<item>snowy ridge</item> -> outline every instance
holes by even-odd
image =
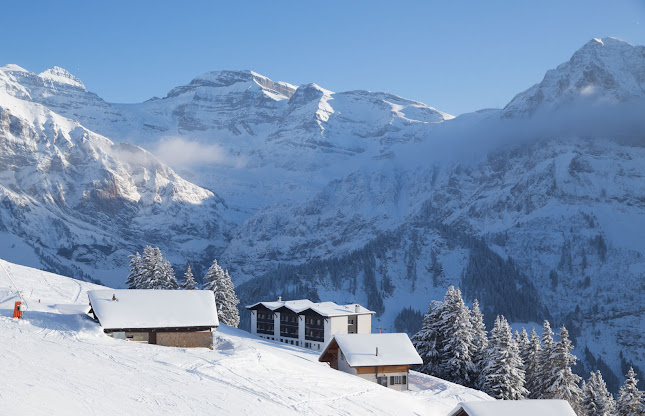
[[[50,81],[53,83],[64,84],[86,90],[84,85],[81,80],[66,70],[57,66],[55,66],[37,75],[40,76],[39,77]]]
[[[569,61],[547,72],[542,82],[517,95],[503,110],[504,117],[519,117],[531,115],[540,110],[551,110],[578,101],[607,102],[622,102],[645,97],[645,47],[631,45],[615,38],[608,37],[603,39],[594,38],[574,54]]]
[[[0,271],[0,364],[12,377],[0,396],[0,412],[11,414],[35,414],[64,415],[90,412],[97,415],[113,415],[115,404],[137,414],[184,413],[203,415],[216,413],[246,415],[272,413],[288,415],[341,415],[386,414],[443,416],[461,400],[492,400],[483,393],[414,372],[410,374],[411,391],[402,394],[354,376],[330,369],[326,364],[317,362],[317,355],[307,350],[266,341],[242,331],[223,326],[214,333],[214,350],[173,348],[142,344],[109,338],[88,316],[60,314],[53,303],[86,302],[86,291],[97,287],[91,284],[1,261],[26,295],[30,306],[20,321],[9,318],[16,296],[5,275]],[[98,378],[102,387],[97,389],[92,381]]]

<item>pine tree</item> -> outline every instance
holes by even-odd
[[[150,289],[154,274],[155,265],[159,262],[161,257],[161,253],[158,247],[154,248],[148,245],[144,249],[142,255],[140,266],[140,270],[139,281],[136,287],[138,289]]]
[[[526,367],[528,363],[528,358],[530,350],[530,341],[528,335],[525,328],[522,328],[521,332],[516,332],[516,341],[518,345],[520,352],[520,356],[523,360],[524,366],[526,372]]]
[[[517,344],[521,352],[521,341],[522,343],[520,332],[516,330],[515,330],[513,334],[513,338],[514,340]]]
[[[524,386],[525,381],[524,376],[523,364],[519,354],[519,349],[513,337],[510,326],[503,316],[498,316],[493,329],[490,334],[487,363],[484,369],[483,376],[483,390],[493,397],[506,400],[519,400],[525,398],[528,392]]]
[[[547,389],[551,386],[552,376],[555,372],[554,364],[552,361],[552,356],[554,347],[553,334],[548,320],[544,321],[541,339],[541,349],[538,358],[537,373],[535,389],[532,395],[534,398],[545,399],[551,398],[547,394]]]
[[[572,372],[572,366],[576,364],[577,357],[571,353],[574,348],[569,338],[567,329],[562,325],[559,335],[560,340],[553,345],[553,351],[551,355],[552,371],[547,380],[548,386],[545,391],[547,399],[562,399],[568,401],[574,411],[579,412],[580,402],[580,389],[578,385],[581,378]]]
[[[215,259],[212,264],[209,268],[205,276],[204,275],[203,289],[207,290],[216,291],[217,289],[217,282],[222,278],[224,274],[224,270],[219,266],[216,259]]]
[[[412,343],[423,361],[423,363],[417,371],[436,376],[439,376],[441,369],[439,365],[440,351],[443,340],[442,334],[439,329],[441,324],[441,315],[444,303],[436,301],[431,301],[429,307],[428,311],[424,316],[421,330],[412,337]]]
[[[140,283],[136,288],[143,289],[178,289],[178,285],[172,267],[168,261],[164,259],[159,247],[145,246],[142,258],[141,276]]]
[[[472,359],[472,353],[475,348],[473,342],[474,335],[469,310],[464,303],[459,289],[450,286],[444,298],[440,330],[444,335],[444,342],[440,351],[441,357],[440,361],[443,377],[449,381],[468,386],[474,386],[475,368]]]
[[[137,289],[141,283],[142,267],[142,258],[138,251],[136,254],[129,256],[130,260],[130,272],[126,281],[126,285],[127,285],[129,289]]]
[[[608,390],[600,372],[601,371],[591,372],[588,382],[583,383],[581,398],[578,413],[587,416],[616,416],[616,404],[611,394]]]
[[[626,379],[623,385],[620,389],[617,403],[618,415],[621,416],[642,416],[645,412],[643,405],[644,394],[637,387],[638,382],[634,370],[630,367],[629,371],[626,375]]]
[[[235,293],[231,277],[230,277],[227,269],[224,274],[224,275],[218,286],[216,294],[216,303],[218,311],[218,315],[223,323],[236,328],[239,326],[240,320],[239,311],[237,306],[240,302]],[[220,316],[219,311],[222,311]]]
[[[190,263],[189,264],[188,262],[186,271],[184,275],[184,279],[181,287],[182,287],[183,290],[193,290],[197,289],[197,283],[194,278]]]
[[[176,279],[174,270],[172,267],[170,262],[164,259],[162,263],[163,283],[160,288],[168,290],[178,290],[180,286],[179,285]]]
[[[475,370],[475,387],[480,388],[482,384],[482,379],[481,375],[484,367],[485,366],[486,352],[488,345],[487,331],[486,330],[482,314],[479,307],[479,302],[475,298],[470,316],[472,328],[473,328],[473,348],[472,359]]]
[[[524,365],[526,381],[526,387],[529,392],[529,398],[534,399],[539,399],[539,369],[539,359],[541,348],[540,339],[535,330],[535,328],[532,328],[529,343],[522,355],[524,361]]]
[[[214,293],[218,315],[220,322],[233,327],[238,327],[240,321],[238,307],[239,301],[234,290],[234,286],[228,272],[223,270],[218,264],[216,258],[204,277],[204,289],[213,291]]]

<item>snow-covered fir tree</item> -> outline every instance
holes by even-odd
[[[524,327],[520,332],[516,331],[515,337],[520,351],[520,357],[522,358],[525,368],[526,372],[526,366],[528,362],[528,357],[530,349],[530,342],[528,334]]]
[[[606,385],[599,370],[591,373],[587,382],[583,383],[580,404],[577,413],[586,416],[616,416],[616,404],[611,394],[607,389]]]
[[[130,272],[126,281],[125,282],[129,289],[137,289],[140,284],[141,286],[142,268],[142,258],[138,251],[135,255],[130,255]]]
[[[440,353],[440,362],[442,377],[450,381],[467,386],[474,386],[476,373],[472,358],[472,354],[475,348],[474,343],[474,333],[470,315],[470,311],[464,303],[459,289],[450,286],[444,298],[441,316],[441,323],[439,329],[444,336],[444,341]]]
[[[488,341],[486,328],[484,323],[483,316],[479,307],[479,302],[475,298],[470,316],[472,328],[473,328],[473,353],[471,354],[476,376],[476,385],[473,387],[481,388],[482,380],[481,374],[485,365],[486,355],[486,351],[488,347]]]
[[[220,322],[233,327],[238,327],[240,321],[239,312],[237,308],[239,301],[235,293],[233,284],[228,272],[223,270],[218,264],[216,258],[204,277],[204,289],[213,291],[214,293],[218,315]]]
[[[521,352],[521,344],[522,340],[521,339],[521,335],[519,331],[515,330],[513,334],[513,337],[515,341],[520,349]]]
[[[188,263],[181,287],[184,290],[193,290],[197,289],[198,285],[194,278],[194,276],[191,268],[190,263]]]
[[[215,259],[203,279],[203,289],[207,290],[216,291],[217,289],[217,282],[222,278],[224,274],[224,270],[219,265]]]
[[[536,384],[532,393],[532,397],[545,399],[549,398],[546,392],[550,385],[552,377],[555,372],[554,364],[551,359],[552,357],[554,346],[553,333],[549,321],[545,319],[541,339],[541,349],[539,353],[536,378]]]
[[[495,322],[494,328],[491,330],[487,358],[487,362],[482,375],[483,379],[483,390],[494,398],[508,400],[519,400],[525,398],[529,394],[524,386],[525,382],[524,377],[523,363],[519,354],[519,349],[513,337],[510,326],[503,316],[498,316]]]
[[[525,377],[526,382],[525,386],[529,392],[529,398],[534,399],[539,399],[539,359],[541,348],[540,339],[536,332],[534,326],[531,331],[531,335],[529,341],[521,355],[524,361]]]
[[[428,312],[424,315],[422,327],[412,338],[412,342],[424,363],[417,370],[421,372],[432,375],[437,375],[441,372],[440,363],[440,351],[443,339],[440,329],[442,308],[443,306],[442,302],[436,301],[431,301],[429,307]]]
[[[164,259],[160,249],[157,247],[146,246],[143,252],[140,271],[140,278],[136,288],[139,289],[178,289],[178,284],[175,277],[174,272],[169,262]]]
[[[645,414],[645,410],[643,401],[645,398],[644,393],[637,388],[638,382],[634,371],[631,367],[626,375],[626,379],[619,392],[617,403],[618,416],[641,416]]]
[[[579,412],[580,402],[580,388],[578,384],[582,378],[572,372],[572,366],[574,366],[577,360],[576,356],[572,354],[574,348],[569,338],[568,332],[566,328],[562,325],[559,335],[559,341],[555,343],[552,350],[551,359],[552,364],[551,368],[552,372],[548,377],[547,384],[548,386],[544,392],[546,397],[541,398],[558,399],[562,399],[568,401],[574,411]]]

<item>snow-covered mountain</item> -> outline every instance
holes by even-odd
[[[240,222],[260,208],[278,201],[298,201],[320,189],[332,178],[351,172],[355,160],[388,157],[392,143],[419,141],[429,124],[439,123],[453,117],[426,105],[389,94],[360,91],[333,93],[314,84],[303,85],[299,88],[284,82],[276,82],[251,71],[220,71],[204,73],[186,85],[174,88],[162,99],[152,99],[140,104],[109,104],[85,89],[82,83],[66,71],[55,67],[38,76],[14,65],[0,67],[0,88],[17,98],[42,104],[57,113],[78,121],[87,128],[112,139],[141,145],[176,167],[200,185],[226,195],[232,221]],[[178,148],[191,154],[178,157]]]
[[[270,412],[282,415],[344,415],[385,414],[443,416],[463,400],[492,400],[484,393],[415,372],[410,373],[410,391],[398,392],[354,376],[329,368],[327,364],[317,362],[318,354],[305,349],[263,340],[246,332],[221,325],[214,334],[214,350],[172,348],[113,339],[104,334],[99,325],[86,315],[76,312],[88,305],[87,291],[103,287],[73,279],[0,261],[0,365],[8,376],[0,381],[0,413],[8,414],[64,415],[86,413],[111,416],[117,407],[122,412],[141,415],[176,414],[210,415],[215,414],[255,415]],[[19,300],[15,287],[21,291],[28,305],[21,320],[11,319],[14,301]]]
[[[572,55],[570,60],[547,72],[542,82],[517,95],[503,110],[503,115],[507,117],[528,116],[539,110],[555,110],[564,105],[579,102],[624,102],[645,97],[645,47],[631,45],[615,38],[608,37],[603,39],[593,39]]]
[[[645,231],[645,189],[643,185],[645,162],[641,90],[633,80],[644,79],[638,72],[643,49],[611,38],[586,44],[569,62],[548,73],[544,82],[518,95],[504,110],[467,115],[431,130],[421,144],[412,148],[394,147],[392,160],[371,163],[328,185],[303,203],[265,207],[237,229],[222,260],[231,266],[245,295],[251,299],[264,293],[337,298],[343,301],[356,298],[381,312],[380,325],[391,328],[399,311],[409,306],[424,312],[428,299],[439,299],[449,283],[461,286],[467,298],[483,300],[489,320],[500,312],[516,322],[539,322],[547,316],[559,324],[566,323],[577,337],[579,357],[602,357],[620,378],[620,355],[642,367],[645,359],[644,312],[645,245],[641,236]],[[617,88],[596,87],[592,101],[582,104],[574,97],[588,98],[588,68],[595,61],[598,68],[610,68]],[[561,80],[570,80],[577,90],[560,82],[561,90],[547,89],[556,75]],[[529,97],[551,97],[539,102]]]
[[[645,49],[611,38],[590,41],[536,85],[517,95],[504,109],[483,111],[454,118],[424,104],[388,94],[364,91],[332,92],[312,83],[297,87],[247,71],[208,72],[158,98],[138,104],[107,104],[66,71],[57,67],[38,75],[12,65],[0,68],[1,110],[24,122],[4,122],[0,144],[9,149],[8,164],[0,165],[4,193],[0,229],[7,237],[1,247],[8,257],[61,270],[80,270],[114,284],[125,279],[126,255],[147,243],[160,245],[177,267],[187,259],[203,267],[215,256],[230,270],[244,302],[278,295],[329,298],[339,302],[361,302],[380,313],[375,324],[391,330],[401,309],[409,306],[423,313],[430,299],[440,299],[449,283],[461,286],[467,299],[479,298],[489,320],[501,312],[514,322],[539,322],[546,317],[571,329],[588,368],[601,356],[618,375],[621,371],[619,355],[645,369],[643,260],[645,147],[642,121]],[[97,152],[82,151],[85,141],[103,143]],[[148,153],[125,142],[142,146],[176,170],[171,170]],[[22,255],[24,246],[40,247],[32,257]],[[68,126],[58,132],[46,118]],[[113,208],[109,189],[120,189]],[[41,132],[36,141],[30,130]]]
[[[29,263],[55,270],[62,270],[91,279],[118,284],[123,282],[122,276],[114,272],[127,266],[127,255],[140,247],[141,241],[158,241],[177,259],[203,251],[220,252],[224,246],[227,224],[222,218],[223,202],[218,196],[183,179],[145,150],[126,143],[115,144],[108,139],[86,129],[76,121],[60,116],[41,104],[19,99],[0,92],[0,230],[3,251],[19,251],[21,256],[31,256]],[[18,241],[20,249],[11,250]]]

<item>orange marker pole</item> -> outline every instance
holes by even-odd
[[[22,312],[20,309],[21,302],[16,300],[14,308],[13,318],[21,318],[22,316]]]

